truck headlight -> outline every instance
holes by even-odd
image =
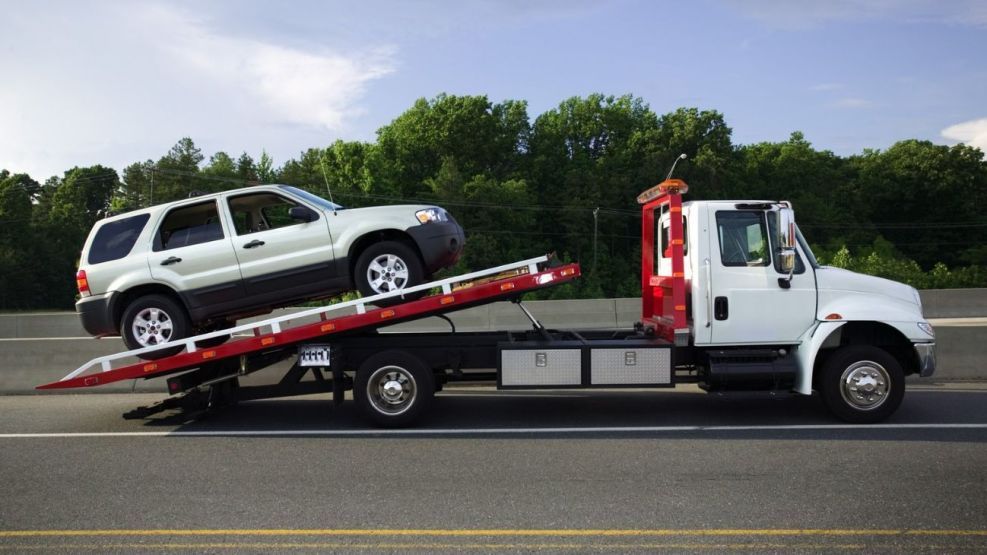
[[[422,210],[416,212],[416,217],[421,224],[424,224],[432,222],[444,222],[449,220],[447,214],[442,208],[430,208]]]
[[[930,336],[935,337],[934,329],[929,323],[925,321],[920,321],[922,322],[917,322],[917,326],[924,332]]]

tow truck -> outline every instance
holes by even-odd
[[[44,390],[91,387],[118,381],[166,377],[169,397],[154,406],[137,408],[124,416],[141,419],[166,408],[216,408],[235,401],[328,392],[336,405],[343,403],[348,390],[363,413],[378,426],[393,427],[413,425],[445,384],[465,381],[495,383],[498,389],[631,388],[669,388],[690,382],[709,392],[766,391],[810,395],[817,391],[835,416],[853,423],[874,423],[889,417],[903,401],[906,375],[931,376],[936,368],[934,331],[923,316],[919,293],[907,285],[819,265],[797,227],[791,204],[785,201],[682,201],[689,187],[683,180],[669,178],[641,193],[641,317],[631,329],[566,330],[546,328],[522,303],[523,294],[576,280],[581,267],[544,256],[432,282],[401,290],[328,305],[171,342],[92,359],[57,382],[37,386]],[[458,332],[446,314],[502,300],[512,300],[531,322],[529,331]],[[241,387],[238,379],[287,359],[294,361],[277,385]],[[388,325],[438,316],[450,322],[449,332],[387,332]],[[136,357],[158,349],[174,349],[180,343],[181,352],[151,362]],[[226,335],[233,338],[220,346],[200,347]]]

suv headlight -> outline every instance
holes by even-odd
[[[434,222],[444,222],[449,220],[447,214],[442,208],[430,208],[418,211],[415,214],[419,222],[423,224]]]
[[[923,321],[917,322],[917,326],[924,332],[930,336],[935,337],[934,329],[928,322]]]

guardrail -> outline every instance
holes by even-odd
[[[0,392],[33,392],[33,386],[56,380],[86,360],[122,351],[124,347],[120,338],[92,339],[82,329],[75,314],[71,312],[17,313],[0,314]],[[987,289],[921,291],[926,315],[936,327],[939,364],[936,379],[974,380],[987,379],[987,365],[983,364],[987,349]],[[547,327],[574,328],[629,327],[639,318],[641,299],[635,298],[548,301],[529,301],[524,303]],[[504,302],[476,307],[448,315],[459,330],[527,329],[531,324],[514,304]],[[428,318],[424,320],[395,325],[388,329],[395,331],[444,331],[449,329],[449,323],[438,318]],[[163,391],[163,381],[157,380],[135,384],[137,390]],[[311,309],[286,309],[275,314],[256,318],[260,320]],[[115,390],[133,390],[134,384],[117,385]],[[112,384],[96,391],[108,391],[114,388]]]

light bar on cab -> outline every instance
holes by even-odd
[[[688,186],[682,179],[666,179],[666,180],[646,190],[637,196],[637,202],[640,204],[645,204],[665,194],[684,194],[688,192]]]

